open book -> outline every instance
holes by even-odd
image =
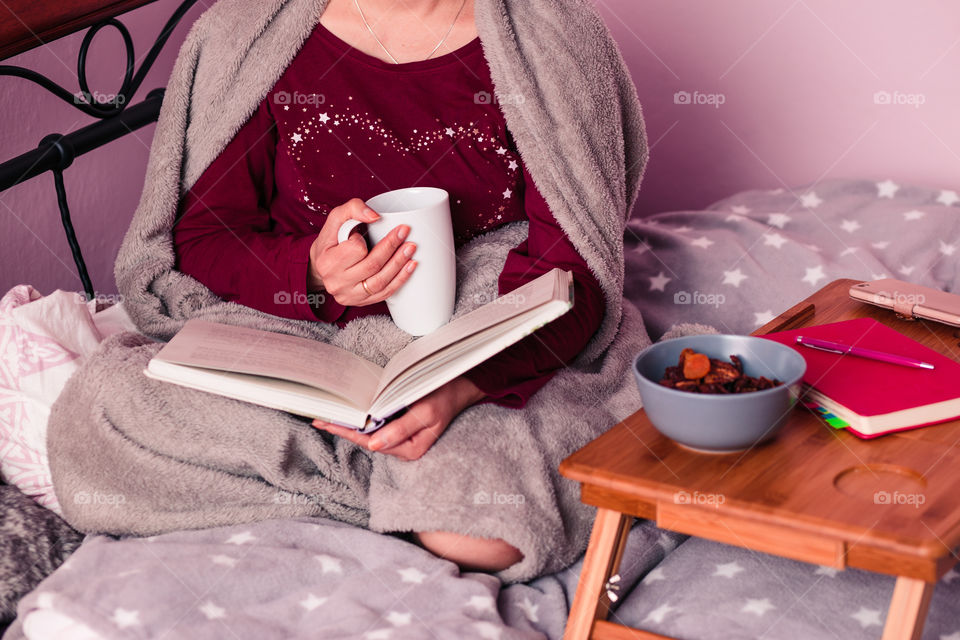
[[[567,312],[573,305],[573,280],[571,272],[556,268],[530,282],[412,342],[393,357],[383,368],[346,350],[319,341],[194,319],[190,320],[151,360],[145,373],[153,378],[345,426],[368,433],[377,429],[397,412]]]

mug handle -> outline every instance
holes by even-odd
[[[346,241],[354,228],[363,223],[361,220],[352,219],[343,223],[338,230],[337,239],[339,245]]]

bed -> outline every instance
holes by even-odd
[[[398,536],[383,535],[322,518],[275,520],[144,538],[82,537],[14,486],[2,486],[6,509],[18,515],[19,528],[3,527],[0,585],[16,585],[17,618],[3,639],[224,638],[561,638],[581,563],[527,583],[504,585],[489,575],[463,572]],[[670,212],[632,220],[628,227],[625,303],[639,307],[653,338],[669,337],[686,325],[708,325],[722,332],[747,333],[834,278],[896,277],[947,290],[960,290],[958,197],[953,191],[898,185],[889,180],[847,180],[799,188],[740,192],[703,210]],[[608,585],[617,622],[678,638],[869,638],[878,636],[894,580],[854,570],[839,572],[662,531],[649,521],[639,521],[631,531],[618,580]],[[100,146],[155,119],[162,93],[156,92],[124,109],[100,105],[104,121],[0,165],[0,189],[53,170],[66,232],[88,295],[93,295],[79,244],[72,235],[62,172],[75,152]],[[97,344],[68,345],[61,327],[42,323],[57,314],[43,309],[71,308],[79,324],[92,323],[100,336],[131,329],[120,307],[40,295],[26,287],[7,294],[18,321],[33,312],[32,334],[46,337],[47,372],[77,365],[64,351],[82,355]],[[938,586],[923,638],[960,638],[960,573],[953,569]],[[138,3],[98,3],[98,12],[79,2],[74,13],[46,22],[50,38],[112,17]],[[182,3],[162,33],[166,33],[194,2]],[[32,541],[26,566],[10,561],[24,559],[24,540]],[[89,499],[123,501],[91,492]],[[137,71],[126,85],[135,94]],[[18,385],[29,376],[21,369]]]

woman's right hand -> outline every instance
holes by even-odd
[[[403,242],[409,234],[408,225],[400,225],[368,251],[364,238],[358,233],[352,233],[345,242],[338,244],[337,235],[343,223],[352,219],[367,223],[379,220],[379,215],[357,197],[330,211],[322,228],[311,246],[308,285],[311,291],[326,291],[342,306],[367,306],[386,300],[407,281],[418,264],[411,259],[416,248],[415,244]]]

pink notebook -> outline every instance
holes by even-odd
[[[808,399],[820,405],[848,423],[850,431],[861,438],[870,438],[892,432],[920,427],[960,417],[960,364],[871,318],[860,318],[841,322],[769,334],[762,337],[791,346],[804,357],[808,367],[803,380],[808,387]],[[856,356],[836,354],[802,346],[796,343],[797,336],[817,338],[914,358],[933,364],[936,369],[930,370],[885,363]]]

